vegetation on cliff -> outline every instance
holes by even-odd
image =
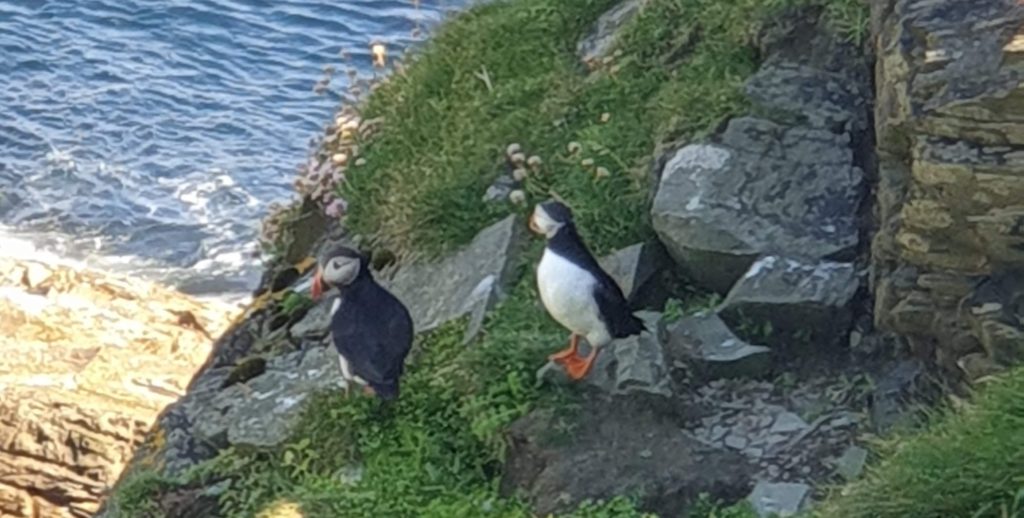
[[[935,415],[930,426],[920,433],[906,433],[888,438],[880,445],[879,452],[884,459],[862,480],[844,488],[817,513],[820,517],[853,518],[879,518],[916,516],[1013,517],[1024,515],[1024,436],[1021,432],[1024,427],[1024,370],[1019,369],[990,383],[963,409]]]

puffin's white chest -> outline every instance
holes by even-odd
[[[540,296],[545,307],[554,319],[574,333],[585,336],[593,343],[593,340],[603,341],[600,335],[607,334],[605,327],[600,317],[599,310],[593,295],[596,280],[590,273],[561,256],[546,249],[537,268],[537,279]]]
[[[352,382],[362,385],[368,384],[360,377],[352,373],[348,360],[338,351],[339,363],[343,379],[346,385]],[[334,300],[329,313],[333,316],[338,310],[341,304],[341,298],[339,297]],[[333,342],[334,338],[332,335],[329,339]]]

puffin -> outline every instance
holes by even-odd
[[[548,357],[563,368],[570,379],[576,381],[585,377],[592,367],[600,349],[616,339],[639,334],[646,329],[643,321],[633,314],[620,287],[599,265],[577,232],[571,210],[564,204],[554,199],[535,205],[529,221],[529,228],[546,239],[546,246],[536,271],[537,285],[541,301],[552,318],[571,332],[568,348]],[[586,358],[578,355],[579,338],[584,337],[592,348]]]
[[[412,319],[407,309],[400,300],[376,282],[372,275],[367,257],[350,248],[341,246],[329,250],[318,264],[311,286],[311,296],[316,301],[324,292],[334,288],[341,294],[332,304],[329,330],[332,341],[338,353],[343,378],[349,386],[354,383],[363,387],[364,393],[388,401],[398,398],[405,360],[410,350],[414,335]]]

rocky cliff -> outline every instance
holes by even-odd
[[[234,310],[226,304],[198,301],[158,286],[58,264],[0,258],[0,347],[4,352],[0,362],[0,515],[15,517],[90,517],[132,456],[159,411],[183,395],[188,382],[207,357],[213,337],[222,333]]]
[[[926,2],[894,1],[874,2],[873,15],[878,48],[876,121],[879,174],[876,210],[879,226],[872,245],[876,324],[903,335],[917,353],[931,356],[952,373],[962,369],[969,378],[979,378],[1024,358],[1024,324],[1022,320],[1024,249],[1024,147],[1021,60],[1024,50],[1024,7],[1016,0],[986,0],[971,2]]]

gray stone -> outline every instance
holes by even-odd
[[[744,91],[761,112],[769,113],[775,117],[816,128],[826,129],[837,133],[865,131],[868,125],[866,102],[872,94],[862,81],[849,81],[840,74],[814,67],[790,62],[775,62],[767,64],[747,80]],[[818,87],[808,88],[810,84]]]
[[[751,345],[739,339],[716,314],[707,313],[683,318],[671,325],[667,331],[668,336],[666,350],[672,365],[682,362],[692,367],[696,375],[705,380],[727,377],[761,376],[767,373],[771,366],[770,349],[763,346]]]
[[[607,393],[618,395],[645,393],[663,396],[672,396],[671,384],[661,345],[653,333],[646,331],[638,335],[613,341],[600,352],[591,371],[583,381],[587,384]],[[566,385],[569,381],[562,368],[551,360],[537,371],[538,381]],[[581,339],[581,354],[586,354],[590,347]]]
[[[309,350],[290,353],[273,359],[265,373],[244,383],[232,385],[220,392],[204,405],[194,421],[192,432],[198,439],[218,444],[268,447],[277,445],[287,439],[310,396],[319,391],[343,388],[343,384],[336,353],[326,348],[317,347]]]
[[[859,287],[858,275],[853,264],[827,261],[808,260],[771,255],[759,258],[731,289],[719,311],[726,320],[736,322],[746,319],[756,322],[769,322],[773,328],[772,338],[778,340],[780,345],[792,344],[794,333],[809,332],[810,341],[816,344],[835,344],[844,339],[852,324],[853,310],[851,303]]]
[[[385,283],[394,294],[406,304],[413,319],[416,331],[420,333],[431,330],[447,322],[479,310],[480,305],[487,306],[499,298],[503,289],[511,279],[523,236],[521,225],[514,216],[510,216],[480,232],[471,243],[451,256],[435,261],[421,261],[400,268],[393,278]]]
[[[669,296],[669,290],[661,278],[661,274],[672,266],[671,261],[661,244],[657,242],[633,244],[598,260],[599,264],[618,284],[632,307],[661,308]]]
[[[645,0],[624,0],[611,9],[600,16],[592,29],[577,45],[577,53],[583,62],[590,63],[600,59],[608,54],[617,37],[619,29],[623,26],[643,7]]]
[[[769,431],[772,434],[784,434],[798,432],[805,430],[810,425],[799,416],[789,411],[780,413],[776,416],[775,421]]]
[[[322,299],[318,303],[308,310],[304,317],[290,327],[289,334],[296,339],[317,339],[326,337],[329,331],[331,316],[330,310],[337,297],[336,293],[335,295]]]
[[[918,360],[905,360],[888,366],[874,377],[873,390],[871,395],[869,411],[872,425],[876,433],[883,434],[896,430],[911,428],[917,421],[913,402],[917,399],[928,399],[934,389],[927,379],[924,365]]]
[[[747,446],[748,442],[747,438],[743,436],[739,435],[730,435],[725,438],[724,443],[727,447],[739,450],[743,449]]]
[[[725,293],[759,255],[796,251],[814,259],[853,251],[858,241],[856,216],[862,195],[863,172],[855,166],[848,136],[813,128],[784,126],[762,119],[744,117],[731,120],[719,143],[693,144],[679,149],[665,165],[652,209],[653,226],[672,257],[703,286]]]
[[[748,498],[758,516],[764,518],[776,515],[780,517],[792,516],[803,510],[810,491],[810,486],[800,483],[777,483],[758,481]]]
[[[579,411],[570,413],[536,410],[519,419],[509,427],[507,434],[508,451],[500,492],[506,496],[516,495],[531,505],[536,515],[541,516],[569,511],[585,500],[607,499],[624,494],[636,495],[643,509],[665,516],[683,516],[699,493],[707,493],[715,499],[743,493],[749,485],[752,468],[747,459],[737,452],[710,447],[680,430],[673,420],[658,412],[657,405],[640,404],[632,397],[607,400],[601,398],[585,399]],[[572,430],[566,435],[559,435],[558,430]]]
[[[836,472],[846,480],[851,481],[859,478],[863,471],[867,460],[868,454],[866,449],[851,444],[844,452],[841,457],[837,460],[836,467]]]
[[[749,447],[742,452],[749,457],[758,458],[762,457],[764,454],[764,449],[759,447]]]
[[[483,201],[488,202],[503,202],[508,200],[510,194],[517,186],[517,182],[511,177],[507,175],[500,175],[492,185],[488,187],[483,197]]]
[[[714,426],[711,430],[710,436],[710,440],[716,442],[723,439],[728,432],[728,428],[721,426]]]

